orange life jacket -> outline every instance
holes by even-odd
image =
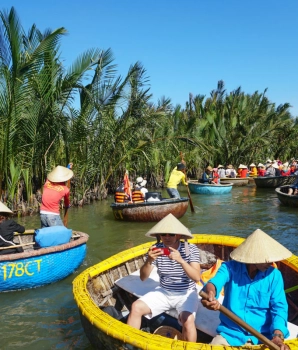
[[[116,203],[121,203],[125,202],[126,196],[125,192],[116,192],[114,198]]]
[[[132,194],[132,201],[135,203],[139,203],[144,202],[144,200],[143,193],[141,191],[135,190],[137,191],[133,191]]]

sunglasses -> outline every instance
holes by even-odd
[[[160,234],[161,237],[168,236],[166,235],[173,237],[177,234]]]

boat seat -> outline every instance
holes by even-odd
[[[114,282],[117,286],[130,293],[137,297],[140,297],[159,286],[159,276],[157,272],[157,268],[154,267],[148,279],[141,281],[140,277],[140,271],[138,270],[127,276],[121,278]],[[197,329],[213,337],[216,335],[216,329],[220,322],[219,316],[219,312],[209,310],[200,303],[196,315],[195,324]],[[298,330],[298,326],[292,323],[288,322],[288,328],[291,335],[286,339],[293,339],[297,338]],[[173,317],[178,318],[177,312],[174,309],[166,312]],[[223,300],[223,296],[219,296],[219,300],[221,304]],[[198,294],[202,287],[197,285]],[[198,295],[199,299],[202,298]]]

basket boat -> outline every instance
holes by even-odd
[[[247,177],[245,178],[220,178],[220,182],[221,184],[232,183],[234,187],[235,186],[245,186],[249,184],[249,178]]]
[[[298,196],[296,195],[288,195],[288,190],[290,186],[288,185],[284,185],[286,186],[277,187],[275,190],[276,193],[279,200],[283,205],[291,207],[298,207]]]
[[[291,175],[289,176],[276,176],[272,177],[268,176],[262,177],[255,177],[254,180],[257,187],[262,188],[276,188],[281,186],[293,184],[296,181],[297,177],[296,175]]]
[[[46,248],[40,248],[36,249],[34,241],[34,230],[30,230],[23,234],[18,234],[14,236],[14,242],[17,246],[22,246],[24,252],[20,253],[0,255],[0,292],[13,291],[37,287],[56,282],[66,277],[72,273],[80,266],[84,259],[86,254],[86,243],[89,237],[85,232],[74,231],[69,243],[54,246]]]
[[[222,194],[230,193],[233,185],[232,183],[216,184],[205,184],[199,183],[196,181],[189,181],[188,184],[190,192],[196,194],[218,194],[216,195]]]
[[[116,220],[130,221],[143,222],[154,222],[159,221],[166,216],[171,213],[177,218],[181,218],[186,212],[188,207],[188,197],[181,197],[183,198],[162,199],[159,201],[146,202],[138,203],[112,203],[111,206],[114,216]]]
[[[75,278],[73,285],[74,298],[79,309],[82,324],[86,334],[94,349],[106,349],[110,350],[119,349],[142,349],[155,350],[159,349],[194,350],[218,350],[219,346],[212,345],[202,342],[193,343],[169,338],[135,329],[114,318],[104,311],[106,306],[113,307],[119,310],[123,310],[137,298],[117,285],[117,280],[129,277],[138,277],[133,276],[142,265],[145,259],[145,255],[153,242],[149,242],[124,251],[109,258],[87,269]],[[277,264],[284,278],[285,288],[290,291],[287,295],[289,306],[289,321],[293,325],[295,335],[293,339],[284,341],[292,350],[298,348],[297,330],[298,326],[298,288],[292,287],[298,285],[298,257],[294,255],[290,258]],[[211,251],[223,260],[228,260],[231,251],[243,242],[243,238],[229,236],[196,234],[190,242],[195,244],[201,249]],[[235,347],[225,346],[225,350],[248,349],[244,346]],[[263,345],[256,345],[249,348],[257,350],[265,349]]]

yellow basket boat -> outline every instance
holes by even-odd
[[[148,242],[117,254],[87,269],[74,279],[73,284],[74,298],[79,308],[82,324],[89,341],[95,349],[113,350],[118,349],[128,349],[167,350],[171,349],[180,350],[218,350],[223,349],[227,350],[246,349],[265,350],[265,345],[243,346],[238,347],[232,346],[215,346],[199,342],[195,343],[169,338],[135,329],[114,318],[101,309],[107,306],[114,306],[125,304],[125,298],[131,299],[132,295],[128,295],[114,283],[118,280],[134,273],[142,266],[146,252],[153,242]],[[289,308],[289,321],[294,327],[298,326],[298,287],[298,262],[298,257],[294,255],[285,261],[277,263],[278,267],[283,275]],[[200,249],[212,252],[223,260],[228,260],[231,251],[243,242],[243,238],[230,236],[199,234],[195,234],[193,239],[188,241],[197,245]],[[298,350],[298,337],[284,341],[292,350]]]

